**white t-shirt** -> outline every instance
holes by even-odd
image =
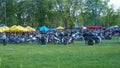
[[[3,39],[6,39],[6,35],[3,35]]]

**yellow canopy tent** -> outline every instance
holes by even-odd
[[[35,31],[35,29],[29,26],[28,26],[25,28],[19,25],[19,26],[14,25],[10,28],[10,32],[30,32]]]
[[[10,29],[15,28],[18,26],[14,25],[10,27],[12,28]]]
[[[64,30],[64,27],[60,26],[55,29],[61,30]]]
[[[26,28],[28,32],[30,32],[37,31],[35,29],[29,26],[26,27]]]
[[[4,32],[2,27],[0,27],[0,32]]]
[[[17,27],[18,26],[14,25],[10,27],[10,32],[17,32]]]
[[[27,29],[21,26],[17,26],[18,32],[27,32]]]
[[[2,30],[0,30],[0,33],[4,31]]]
[[[9,32],[10,28],[6,26],[3,26],[2,28],[4,32]]]
[[[27,32],[27,29],[21,26],[18,26],[14,25],[10,28],[10,32]]]

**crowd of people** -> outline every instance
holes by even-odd
[[[102,40],[109,39],[109,40],[113,38],[111,37],[115,35],[120,36],[120,27],[116,27],[118,28],[112,28],[106,29],[108,28],[96,29],[72,29],[60,30],[56,30],[42,31],[36,30],[38,31],[30,32],[16,32],[18,33],[13,32],[15,33],[11,32],[13,33],[9,32],[5,33],[5,32],[0,33],[0,43],[4,44],[4,45],[9,44],[13,44],[28,43],[39,43],[43,45],[46,45],[50,43],[51,44],[63,44],[65,45],[70,44],[75,42],[73,41],[85,41],[85,44],[91,45],[96,44],[98,44],[102,42]]]

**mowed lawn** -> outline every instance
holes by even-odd
[[[112,40],[107,40],[102,42],[102,44],[91,46],[85,45],[84,42],[82,42],[78,41],[73,44],[67,45],[55,45],[49,44],[49,45],[31,44],[9,44],[6,46],[2,46],[4,45],[0,44],[0,68],[120,68],[120,43],[118,43],[118,38],[116,37]]]

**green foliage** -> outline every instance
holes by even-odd
[[[86,0],[84,4],[86,7],[84,8],[85,12],[85,15],[86,13],[88,18],[86,18],[86,22],[88,25],[88,22],[92,25],[99,25],[100,20],[99,17],[100,19],[100,14],[102,14],[103,10],[105,10],[107,4],[106,1],[98,0]],[[91,22],[92,23],[90,23],[90,22]]]
[[[6,21],[5,17],[6,19],[6,0],[0,0],[0,24],[5,24],[6,23],[5,19]]]
[[[44,25],[55,27],[59,26],[59,25],[63,26],[67,28],[71,28],[73,27],[75,23],[77,23],[81,25],[99,25],[108,26],[115,25],[119,25],[119,18],[120,14],[119,13],[119,9],[116,13],[113,9],[114,8],[109,8],[108,5],[109,0],[0,0],[0,22],[1,24],[5,24],[9,26],[14,25],[28,25],[32,26],[37,27]]]

